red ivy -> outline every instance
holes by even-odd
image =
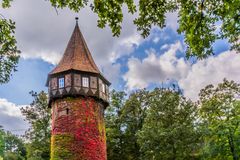
[[[66,103],[70,114],[65,116],[55,117],[55,122],[52,123],[52,134],[72,134],[75,138],[74,143],[69,149],[73,153],[79,156],[79,157],[75,159],[98,160],[106,160],[106,145],[104,125],[103,118],[100,111],[100,106],[94,99],[90,98],[82,99],[65,100],[67,101],[61,100],[58,101],[57,111],[62,110],[66,107],[62,104]],[[99,130],[99,125],[101,126],[101,130]]]

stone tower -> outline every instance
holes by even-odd
[[[104,119],[104,109],[108,106],[109,88],[110,83],[100,72],[93,59],[78,25],[77,18],[75,27],[64,54],[58,65],[49,73],[47,83],[49,90],[49,106],[52,110],[52,125],[51,148],[51,160],[106,160],[106,143]]]

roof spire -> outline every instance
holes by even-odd
[[[78,19],[80,18],[76,17],[75,16],[76,24],[78,24]]]
[[[71,37],[66,48],[63,56],[58,65],[54,68],[50,74],[54,74],[69,70],[76,70],[81,71],[94,73],[98,73],[99,74],[100,72],[98,68],[93,59],[89,50],[82,34],[79,28],[78,23],[78,17],[76,17],[76,25],[73,32]]]

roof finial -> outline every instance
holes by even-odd
[[[76,17],[75,16],[76,24],[78,24],[78,19],[80,18]]]

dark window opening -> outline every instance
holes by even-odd
[[[69,109],[67,107],[66,112],[67,116],[69,113]]]

